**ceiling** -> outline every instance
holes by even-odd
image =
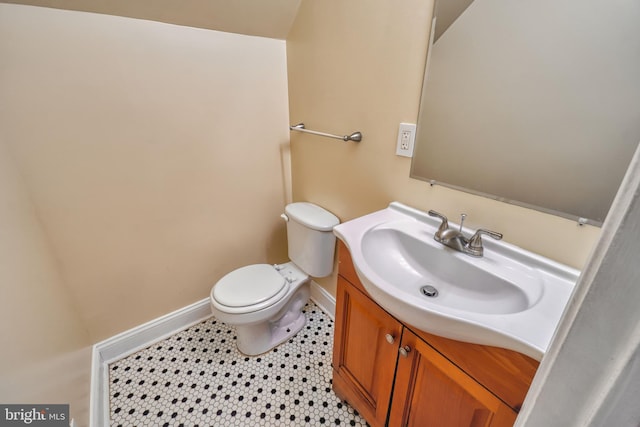
[[[2,0],[2,2],[88,12],[135,18],[220,31],[280,39],[286,39],[294,20],[301,0]]]

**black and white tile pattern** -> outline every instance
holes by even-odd
[[[163,341],[109,365],[110,401],[111,426],[316,426],[327,425],[366,426],[366,422],[348,404],[341,402],[331,389],[331,362],[333,335],[333,321],[311,301],[304,310],[308,323],[295,337],[267,353],[256,357],[247,357],[236,350],[234,329],[212,317]]]

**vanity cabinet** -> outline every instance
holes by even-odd
[[[339,242],[339,268],[333,360],[333,388],[337,395],[351,404],[372,426],[469,427],[503,427],[512,426],[538,365],[537,361],[513,351],[487,346],[458,342],[426,333],[403,323],[393,317],[372,300],[357,277],[348,250]]]

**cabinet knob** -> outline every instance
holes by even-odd
[[[386,334],[385,336],[386,340],[389,344],[393,344],[395,340],[395,338],[394,336],[390,334]]]
[[[411,350],[411,349],[409,346],[399,347],[399,352],[401,356],[406,358]]]

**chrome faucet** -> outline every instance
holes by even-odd
[[[487,235],[497,240],[502,239],[503,235],[494,231],[483,229],[478,229],[471,238],[466,238],[462,231],[462,225],[467,214],[462,214],[459,231],[449,227],[447,218],[443,215],[435,211],[431,210],[427,213],[431,216],[438,218],[442,221],[438,229],[434,235],[434,240],[457,251],[476,257],[483,257],[482,235]]]

